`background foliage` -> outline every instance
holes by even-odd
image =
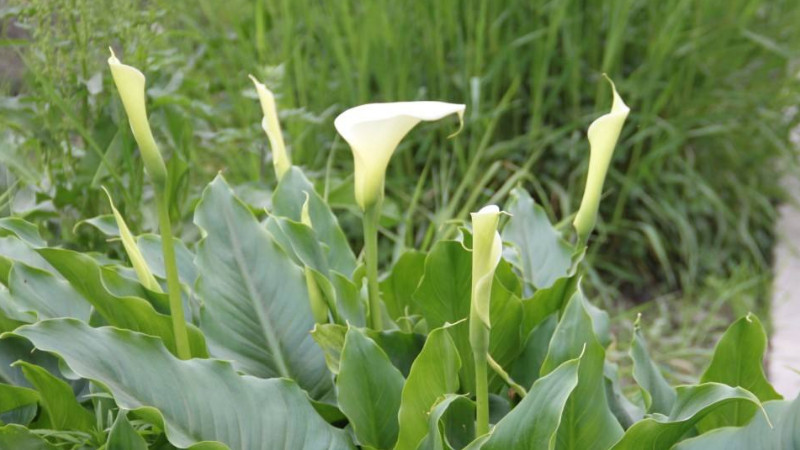
[[[349,152],[333,131],[332,118],[346,107],[370,101],[433,99],[468,103],[467,125],[462,135],[442,146],[448,131],[415,134],[390,168],[384,234],[398,256],[405,246],[428,250],[435,237],[452,237],[451,219],[463,220],[476,205],[500,201],[521,182],[551,217],[568,224],[566,213],[576,209],[586,167],[585,129],[610,97],[599,74],[609,73],[633,111],[614,160],[593,253],[591,283],[610,308],[642,304],[616,316],[621,324],[647,308],[660,317],[649,333],[681,327],[672,340],[659,340],[657,357],[669,359],[678,374],[698,372],[691,363],[721,325],[720,312],[759,309],[767,293],[775,204],[781,197],[780,175],[794,166],[787,130],[797,122],[800,7],[792,0],[540,1],[502,0],[414,2],[215,1],[181,2],[154,1],[16,0],[3,8],[4,47],[13,49],[24,69],[20,78],[6,77],[0,82],[7,93],[0,104],[0,156],[4,169],[3,209],[38,222],[47,220],[50,241],[76,248],[106,250],[105,237],[78,222],[109,211],[99,185],[107,186],[134,230],[153,230],[152,193],[143,185],[141,164],[106,68],[107,45],[113,45],[123,59],[148,74],[149,111],[163,150],[171,153],[176,218],[184,218],[183,237],[193,239],[198,232],[189,219],[201,189],[220,169],[250,204],[265,204],[274,181],[254,93],[246,74],[265,79],[274,90],[294,162],[305,166],[325,197],[337,208],[353,210]],[[346,233],[356,237],[359,223],[355,214],[340,214]]]

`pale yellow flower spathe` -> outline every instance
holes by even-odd
[[[490,328],[490,301],[493,278],[496,268],[500,261],[502,252],[502,241],[498,230],[499,217],[502,213],[496,205],[490,205],[484,207],[476,213],[471,213],[473,233],[472,238],[472,302],[471,307],[475,314],[487,328]]]
[[[167,170],[162,156],[155,141],[148,121],[145,103],[145,77],[138,69],[121,63],[116,57],[112,48],[108,63],[116,86],[121,98],[133,134],[141,153],[145,167],[155,184],[162,188],[165,184],[167,177]]]
[[[595,225],[604,183],[617,141],[625,121],[630,111],[629,107],[625,104],[617,92],[614,83],[609,78],[613,93],[613,100],[611,111],[595,120],[590,126],[587,133],[590,146],[590,161],[586,185],[581,205],[573,223],[580,240],[585,242]]]
[[[465,105],[434,101],[416,101],[411,102],[377,103],[362,105],[346,110],[335,119],[334,124],[340,135],[348,142],[354,155],[355,175],[355,198],[361,209],[365,210],[383,199],[385,173],[392,155],[401,141],[409,131],[422,121],[435,121],[456,113],[462,127]]]
[[[280,127],[274,95],[264,84],[260,82],[250,74],[250,78],[253,82],[257,91],[262,109],[263,117],[261,124],[262,128],[267,135],[273,156],[273,164],[278,180],[290,169],[291,164]]]

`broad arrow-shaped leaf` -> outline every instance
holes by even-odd
[[[605,351],[595,335],[592,319],[587,309],[583,293],[579,291],[572,296],[552,337],[547,356],[542,365],[541,375],[547,375],[567,360],[576,358],[582,354],[578,375],[578,383],[569,398],[557,434],[557,448],[570,449],[606,449],[620,438],[623,431],[621,426],[609,408],[604,381],[604,363]]]
[[[17,329],[14,334],[29,340],[40,350],[57,354],[76,375],[95,381],[106,387],[121,408],[135,411],[137,415],[165,430],[168,439],[173,445],[183,448],[205,442],[203,449],[232,449],[269,450],[278,448],[307,449],[326,449],[353,448],[345,433],[327,424],[316,412],[303,392],[293,381],[284,379],[261,379],[237,374],[229,362],[217,360],[180,360],[169,353],[160,340],[146,335],[111,327],[93,328],[75,319],[51,319]]]
[[[401,401],[401,394],[405,380],[399,370],[394,367],[387,356],[379,346],[359,329],[350,327],[347,332],[341,355],[340,369],[337,381],[340,408],[349,419],[360,444],[379,449],[389,449],[395,444],[398,434],[398,413]]]
[[[111,325],[160,337],[171,351],[175,351],[174,335],[171,318],[167,315],[157,312],[151,303],[142,298],[129,295],[118,295],[110,290],[107,278],[120,277],[109,268],[100,266],[95,260],[88,256],[71,250],[52,248],[39,248],[38,253],[54,266],[87,301],[92,304],[99,315]],[[195,326],[188,324],[189,340],[192,356],[207,357],[206,344],[203,335]]]
[[[580,358],[565,362],[552,372],[536,381],[529,392],[518,405],[495,426],[488,441],[482,448],[487,450],[544,449],[553,450],[556,444],[556,435],[567,400],[578,383],[578,374]]]
[[[511,243],[516,252],[514,262],[520,269],[524,276],[526,282],[540,289],[547,288],[553,285],[556,280],[567,275],[572,265],[571,258],[573,249],[552,226],[543,208],[535,204],[532,198],[524,189],[516,188],[510,194],[511,201],[507,209],[512,217],[503,230],[503,240]]]
[[[763,363],[767,347],[767,336],[756,315],[749,314],[739,319],[726,330],[716,347],[711,363],[701,377],[701,382],[716,382],[735,387],[740,386],[754,394],[761,401],[775,400],[782,398],[768,382],[763,369]],[[698,424],[698,428],[702,431],[725,426],[743,426],[758,412],[757,406],[743,402],[734,402],[711,413]]]
[[[236,368],[248,374],[262,377],[285,377],[293,379],[316,399],[329,401],[333,396],[333,385],[321,350],[313,341],[310,332],[314,325],[303,272],[280,248],[242,202],[236,198],[222,177],[218,176],[206,189],[195,213],[195,222],[206,234],[199,246],[196,262],[200,276],[198,292],[205,306],[201,314],[201,328],[207,336],[212,355],[232,360]]]
[[[678,450],[777,450],[796,449],[800,448],[800,397],[792,402],[786,401],[771,401],[764,403],[764,410],[769,418],[769,422],[764,414],[756,414],[746,426],[740,427],[725,427],[713,430],[697,437],[680,442],[673,449]]]
[[[671,448],[704,417],[723,406],[737,402],[742,402],[760,406],[758,399],[751,393],[741,388],[736,388],[716,383],[706,383],[698,385],[676,387],[677,395],[673,409],[668,416],[657,414],[651,417],[639,421],[627,430],[621,440],[614,446],[612,450],[665,449]]]
[[[631,347],[629,353],[633,363],[633,377],[640,387],[646,410],[649,413],[669,414],[673,406],[676,394],[674,388],[668,384],[655,362],[650,358],[646,343],[639,327],[639,317],[635,324]]]
[[[449,333],[448,327],[434,329],[428,336],[425,345],[411,367],[408,378],[403,388],[400,408],[398,417],[399,421],[399,435],[395,450],[414,450],[427,433],[428,429],[429,412],[435,403],[446,394],[456,393],[458,386],[458,372],[461,364],[457,349]],[[467,323],[463,322],[453,327],[465,327]]]

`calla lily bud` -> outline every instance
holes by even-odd
[[[346,110],[335,119],[334,124],[340,135],[348,142],[354,155],[355,177],[355,195],[356,201],[362,210],[366,210],[383,199],[385,174],[390,158],[405,135],[421,121],[436,121],[452,114],[457,114],[460,122],[459,132],[462,125],[466,105],[432,101],[417,101],[413,102],[380,103],[366,104]]]
[[[262,83],[250,74],[250,78],[253,82],[257,91],[264,116],[261,123],[263,129],[267,135],[273,155],[273,160],[274,168],[279,181],[291,166],[291,162],[287,153],[278,117],[277,110],[273,93]]]
[[[613,95],[613,101],[611,111],[597,119],[591,124],[588,130],[588,137],[590,145],[590,161],[586,185],[581,205],[573,223],[581,242],[585,242],[595,225],[604,182],[613,154],[614,149],[625,121],[630,111],[616,91],[614,83],[607,78],[612,87]]]
[[[121,63],[114,54],[111,48],[111,55],[108,62],[116,86],[121,98],[134,137],[140,149],[145,168],[157,186],[163,188],[167,178],[167,170],[162,156],[156,144],[148,121],[145,103],[145,77],[138,69]]]
[[[497,229],[501,212],[497,206],[491,205],[484,207],[476,213],[472,213],[473,232],[472,241],[473,245],[472,254],[472,298],[471,307],[476,316],[486,327],[490,329],[490,296],[495,270],[501,258],[502,250],[502,241]]]

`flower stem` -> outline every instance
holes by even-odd
[[[162,250],[167,280],[168,295],[177,355],[181,359],[190,359],[191,355],[181,296],[181,291],[175,255],[168,204],[165,190],[156,189],[156,195],[162,244]]]
[[[380,201],[378,203],[368,207],[363,216],[363,224],[366,270],[368,285],[369,315],[369,323],[371,328],[378,331],[382,330],[382,321],[380,305],[378,278],[378,248],[377,244],[378,232],[377,226],[380,215]]]
[[[489,330],[477,316],[474,312],[470,314],[469,332],[475,367],[476,407],[477,405],[476,418],[476,438],[489,433],[489,413],[487,359],[489,340]]]

